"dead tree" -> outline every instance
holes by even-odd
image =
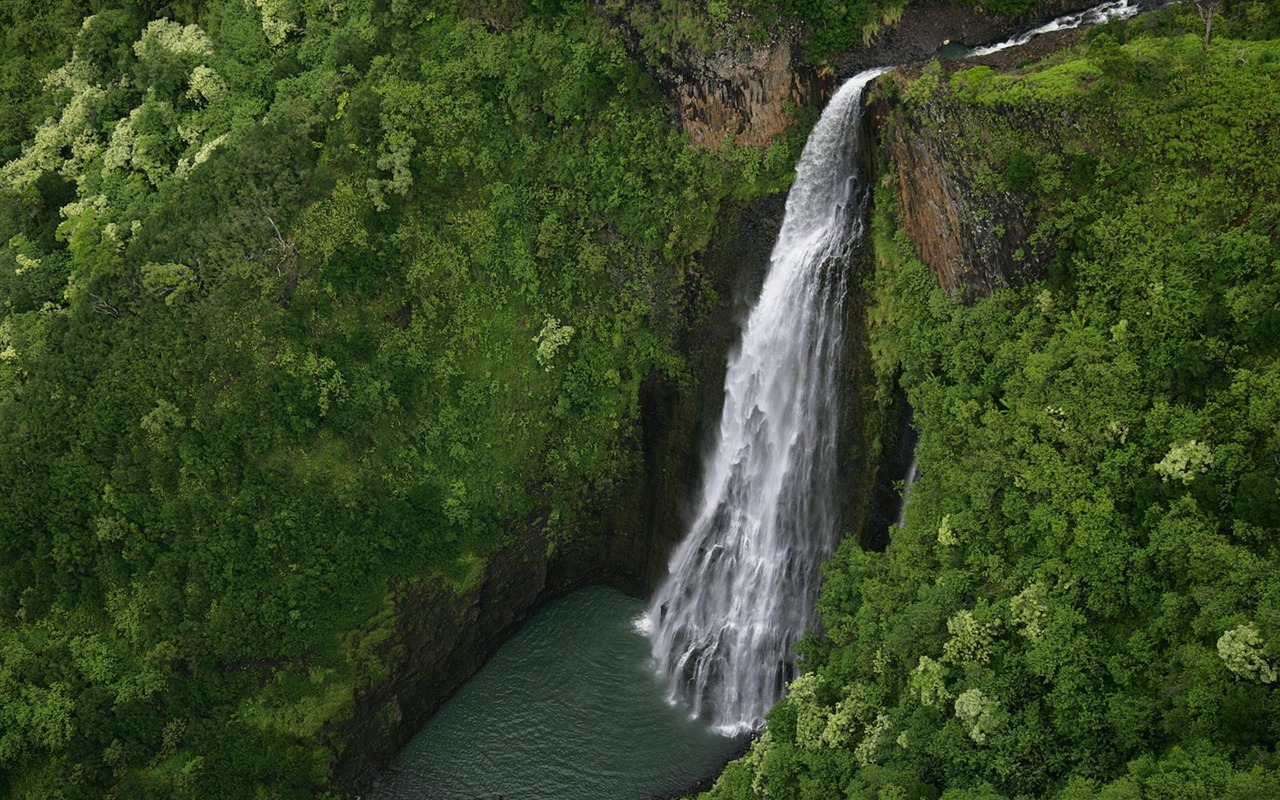
[[[1197,14],[1204,23],[1205,27],[1202,45],[1206,53],[1210,45],[1214,16],[1222,12],[1222,0],[1194,0],[1194,5]]]

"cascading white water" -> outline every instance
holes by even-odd
[[[841,359],[847,259],[862,235],[868,190],[857,173],[862,95],[867,84],[888,68],[876,68],[853,76],[834,95],[805,144],[760,299],[748,318],[738,350],[730,358],[725,379],[725,402],[714,451],[706,461],[696,519],[670,561],[668,578],[658,590],[644,617],[658,673],[668,682],[670,697],[728,734],[758,728],[790,678],[794,643],[811,624],[821,565],[836,541],[834,494],[839,406],[837,373]],[[1071,15],[979,52],[985,54],[1023,43],[1036,34],[1137,13],[1130,0],[1118,0],[1083,14]]]
[[[918,454],[914,454],[903,482],[901,503],[899,509],[899,513],[894,526],[901,528],[905,527],[906,508],[910,498],[911,489],[918,477]]]
[[[1126,19],[1137,14],[1140,9],[1135,0],[1114,0],[1081,12],[1062,16],[1036,28],[1024,32],[1012,38],[993,45],[976,48],[967,55],[971,57],[983,56],[1026,43],[1037,36],[1047,33],[1101,23],[1115,18]]]
[[[731,731],[757,727],[785,684],[792,659],[792,644],[810,624],[821,563],[830,554],[835,532],[833,500],[838,409],[835,379],[841,357],[847,258],[862,229],[866,190],[856,175],[862,89],[883,69],[864,72],[844,84],[831,100],[805,146],[760,299],[747,320],[740,346],[730,359],[726,373],[725,403],[714,453],[705,464],[701,498],[692,530],[672,557],[669,577],[651,602],[649,616],[658,671],[669,680],[672,698],[687,701],[693,713]]]

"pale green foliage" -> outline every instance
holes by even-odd
[[[8,761],[38,748],[53,751],[65,746],[72,738],[74,727],[72,716],[73,704],[68,685],[62,682],[55,682],[46,687],[21,682],[16,674],[0,668],[0,724],[0,761]]]
[[[104,175],[108,173],[124,169],[128,166],[132,158],[136,132],[134,126],[134,120],[140,109],[135,109],[131,115],[118,121],[112,132],[109,144],[103,156],[103,171]]]
[[[868,724],[877,714],[879,707],[869,687],[861,683],[855,683],[850,686],[845,695],[836,705],[835,709],[827,716],[826,724],[821,736],[822,743],[830,747],[838,747],[846,745],[854,740],[854,736]]]
[[[188,145],[195,146],[203,135],[202,124],[184,124],[171,103],[150,93],[143,102],[113,124],[98,118],[112,90],[128,87],[126,78],[103,85],[93,83],[93,67],[76,55],[46,77],[45,85],[50,90],[69,90],[70,96],[57,117],[50,117],[41,124],[22,155],[0,168],[0,182],[19,188],[30,185],[45,171],[54,171],[75,179],[101,155],[101,173],[104,178],[132,168],[144,173],[153,186],[158,187],[172,176],[184,177],[191,168],[205,161],[225,139],[225,134],[203,144],[193,156],[173,162],[165,140],[168,134],[155,130],[156,119],[173,126]],[[196,25],[182,26],[167,19],[152,20],[132,48],[141,62],[177,55],[199,62],[213,55],[212,40]],[[228,86],[220,74],[204,63],[193,66],[186,97],[207,105],[227,96]],[[79,206],[73,205],[63,212],[69,219],[79,215]],[[143,134],[141,121],[149,115],[152,121],[151,129]],[[91,31],[95,17],[88,17],[81,31]],[[104,143],[104,131],[111,131]]]
[[[1265,684],[1275,683],[1278,670],[1263,657],[1263,642],[1260,632],[1254,624],[1246,623],[1224,633],[1217,642],[1217,651],[1227,669],[1239,677]]]
[[[275,367],[291,377],[299,379],[308,387],[308,399],[314,403],[314,410],[320,419],[328,414],[332,404],[345,399],[347,392],[346,381],[336,362],[328,356],[320,356],[313,352],[306,352],[300,355],[291,350],[285,350],[277,356],[273,363]]]
[[[367,202],[367,196],[357,192],[349,182],[339,181],[329,197],[310,206],[302,213],[299,228],[304,234],[300,238],[304,246],[318,254],[322,261],[327,262],[344,247],[352,245],[362,246],[368,244],[368,232],[359,217]]]
[[[996,727],[999,704],[995,698],[989,698],[977,687],[961,693],[955,701],[955,715],[964,724],[971,739],[978,744],[986,744],[989,735]]]
[[[1012,598],[1010,605],[1013,619],[1022,634],[1032,639],[1039,639],[1044,633],[1043,623],[1047,610],[1047,591],[1043,584],[1035,580],[1020,593]]]
[[[179,159],[177,166],[174,171],[174,177],[183,178],[195,167],[204,163],[211,157],[215,150],[225,143],[228,137],[226,132],[202,144],[190,161],[185,157]]]
[[[124,541],[137,532],[137,526],[119,514],[113,513],[98,515],[93,520],[93,531],[98,540],[103,543],[111,543]]]
[[[827,726],[828,709],[818,701],[818,691],[824,681],[815,673],[806,673],[797,677],[789,686],[788,699],[796,710],[796,743],[807,749],[816,750],[825,745],[824,736]]]
[[[42,264],[39,258],[32,257],[20,252],[15,253],[15,258],[19,266],[15,270],[15,275],[21,275],[30,270],[37,269]]]
[[[770,730],[766,729],[752,744],[746,755],[742,758],[740,763],[744,764],[752,773],[752,790],[757,796],[765,793],[763,768],[769,751],[774,745],[773,738]]]
[[[17,360],[18,354],[13,344],[12,338],[11,321],[7,316],[0,319],[0,362],[9,362]]]
[[[918,78],[910,83],[904,94],[904,99],[911,104],[920,104],[931,98],[938,89],[941,83],[941,67],[939,61],[931,60],[926,65]]]
[[[262,29],[268,41],[274,46],[279,46],[285,42],[290,33],[298,30],[298,26],[289,19],[294,16],[293,4],[288,0],[245,0],[246,6],[258,9],[261,16]]]
[[[58,68],[49,73],[44,79],[44,89],[51,91],[62,89],[77,91],[91,84],[91,78],[93,74],[92,66],[77,58],[73,58]],[[93,28],[98,18],[97,15],[89,15],[82,21],[80,36]]]
[[[576,328],[566,325],[561,325],[555,317],[547,316],[542,329],[533,339],[537,344],[536,359],[548,371],[553,369],[553,360],[557,352],[572,339]]]
[[[165,726],[162,733],[162,740],[161,753],[165,755],[172,755],[180,746],[185,735],[187,725],[184,719],[177,718],[169,721]]]
[[[193,69],[188,82],[189,86],[186,96],[192,100],[202,100],[206,102],[212,102],[224,96],[228,90],[226,82],[218,72],[209,66],[201,64]]]
[[[368,179],[368,185],[376,210],[388,210],[387,194],[405,195],[413,184],[413,177],[410,168],[410,161],[417,142],[413,136],[401,130],[394,130],[387,133],[380,147],[381,153],[376,163],[379,170],[390,173],[390,177],[381,179]]]
[[[450,522],[456,525],[465,525],[470,518],[467,487],[465,481],[459,479],[452,482],[449,488],[449,495],[443,501],[443,513]]]
[[[921,703],[926,706],[934,706],[939,705],[949,700],[951,696],[945,685],[945,668],[943,664],[927,656],[921,656],[917,667],[913,669],[908,680],[909,689],[917,695]]]
[[[1215,463],[1209,445],[1193,439],[1185,443],[1172,445],[1167,455],[1154,468],[1162,477],[1165,482],[1175,478],[1185,484],[1191,483],[1197,476],[1206,472]]]
[[[142,417],[140,425],[153,445],[161,444],[167,436],[169,431],[184,427],[187,422],[177,407],[172,403],[164,399],[159,399],[155,408]]]
[[[98,634],[73,636],[68,642],[72,657],[72,662],[81,675],[93,684],[104,685],[117,679],[120,672],[120,666],[105,636]]]
[[[952,637],[944,645],[942,660],[954,664],[966,662],[986,663],[990,656],[990,648],[994,635],[994,625],[979,623],[970,610],[962,610],[947,620],[947,628]]]
[[[1041,313],[1047,316],[1054,310],[1054,297],[1051,291],[1044,289],[1038,293],[1035,299],[1037,307]]]
[[[892,725],[888,714],[881,712],[867,728],[865,734],[854,751],[854,757],[857,762],[864,767],[876,763],[876,752],[882,745],[889,732]]]
[[[101,150],[101,140],[97,133],[96,109],[106,96],[106,92],[99,87],[85,85],[75,92],[57,119],[51,118],[45,120],[36,131],[33,141],[24,151],[22,155],[0,168],[0,182],[18,188],[32,185],[43,171],[53,170],[72,177]],[[64,155],[64,151],[69,151],[69,157]]]
[[[134,44],[133,49],[139,59],[144,60],[155,57],[161,53],[203,57],[210,57],[213,53],[213,45],[209,38],[199,26],[193,24],[184,26],[167,19],[157,19],[149,23],[138,42]]]
[[[198,288],[198,279],[192,269],[184,265],[173,263],[158,264],[149,263],[142,266],[143,288],[152,293],[164,297],[166,305],[173,305],[186,297]]]
[[[937,532],[937,537],[939,544],[946,546],[951,546],[959,544],[959,540],[954,531],[950,523],[950,514],[943,516]]]

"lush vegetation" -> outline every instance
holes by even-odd
[[[727,147],[713,153],[691,149],[664,114],[654,82],[627,58],[617,32],[584,2],[426,4],[364,0],[61,1],[1,0],[0,38],[0,508],[0,795],[19,797],[312,797],[324,791],[329,756],[314,736],[348,701],[380,631],[389,580],[435,573],[464,585],[516,524],[541,518],[553,543],[579,522],[584,508],[630,470],[638,384],[651,371],[686,378],[674,344],[701,289],[697,262],[724,196],[777,189],[795,158],[793,140],[781,141],[771,157]]]
[[[646,374],[689,377],[676,345],[703,287],[698,263],[723,199],[785,187],[798,138],[782,139],[768,152],[691,150],[663,113],[656,84],[630,60],[626,34],[585,0],[506,0],[429,4],[390,0],[0,0],[0,655],[0,795],[31,798],[314,797],[324,793],[331,755],[316,735],[348,708],[355,683],[379,671],[369,649],[386,634],[389,583],[432,574],[464,586],[518,524],[538,518],[554,546],[632,469],[639,383]],[[945,788],[974,795],[1144,796],[1174,783],[1229,797],[1273,793],[1280,633],[1274,540],[1278,481],[1277,138],[1279,48],[1246,36],[1279,36],[1277,15],[1262,3],[1232,3],[1212,47],[1115,26],[1060,63],[1010,78],[975,68],[909,93],[916,103],[961,104],[989,121],[992,187],[1025,193],[1046,220],[1036,246],[1057,254],[1051,281],[963,308],[940,296],[895,229],[890,202],[878,203],[877,348],[883,389],[900,378],[920,416],[923,474],[904,530],[885,554],[840,551],[822,604],[830,636],[810,645],[809,669],[747,760],[726,771],[717,796],[933,796]],[[900,11],[901,3],[710,2],[699,17],[686,2],[627,7],[642,46],[663,54],[714,44],[716,27],[753,13],[743,32],[771,29],[779,14],[809,21],[816,53],[848,45]],[[1029,106],[1051,130],[1030,129],[1008,110]],[[1170,33],[1198,24],[1186,11],[1161,17]]]
[[[915,0],[736,0],[755,18],[762,19],[766,30],[776,25],[780,19],[790,18],[804,22],[807,34],[809,58],[820,60],[839,51],[858,45],[870,45],[885,31],[898,23],[909,5],[920,4]],[[949,0],[953,5],[976,7],[985,12],[1008,17],[1016,17],[1036,5],[1039,0]]]
[[[979,190],[1020,193],[1042,220],[1032,246],[1051,260],[1049,279],[965,306],[943,295],[897,226],[894,194],[881,186],[876,200],[873,336],[882,393],[899,380],[917,414],[920,478],[912,491],[905,522],[884,553],[865,552],[848,542],[829,566],[821,608],[827,636],[809,642],[806,667],[748,755],[728,768],[709,798],[1255,798],[1280,796],[1280,538],[1280,162],[1280,42],[1219,38],[1267,30],[1266,8],[1260,16],[1225,19],[1206,53],[1183,10],[1096,30],[1082,48],[1017,74],[999,75],[983,66],[944,75],[934,66],[901,94],[908,114],[974,124],[938,133],[964,137],[989,159]]]

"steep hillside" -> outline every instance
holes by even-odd
[[[884,35],[900,2],[492,0],[427,4],[391,0],[0,0],[0,727],[0,796],[66,798],[312,798],[352,789],[543,599],[586,580],[605,580],[639,593],[648,586],[680,519],[705,421],[714,417],[740,289],[758,281],[810,114],[839,74],[864,57],[933,52],[940,31],[966,29],[979,39],[1019,24],[993,11],[1041,16],[1078,0],[906,6],[922,23],[917,38]],[[1266,527],[1276,516],[1273,468],[1275,173],[1273,47],[1221,39],[1202,57],[1191,40],[1097,40],[1061,65],[1011,77],[973,70],[883,88],[884,130],[903,132],[879,206],[881,272],[860,291],[879,300],[850,374],[880,376],[850,413],[872,415],[898,373],[919,414],[925,475],[908,529],[884,557],[844,552],[825,601],[833,639],[813,648],[818,715],[836,707],[853,671],[885,662],[909,671],[962,610],[984,631],[1011,593],[1068,592],[1070,613],[1103,620],[1115,674],[1164,659],[1172,677],[1079,704],[1033,706],[1055,722],[1035,746],[1061,748],[1047,772],[1017,772],[1032,757],[1010,745],[993,761],[932,717],[951,742],[914,774],[936,786],[973,780],[1038,790],[1092,756],[1107,780],[1121,759],[1202,737],[1243,770],[1249,748],[1272,747],[1261,680],[1277,662],[1274,602],[1254,574],[1271,567]],[[1073,530],[1023,496],[994,518],[968,501],[1006,480],[1081,482],[1063,514],[1084,515],[1100,485],[1068,449],[1065,465],[989,475],[1009,441],[974,447],[1014,407],[1066,448],[1119,440],[1133,485],[1107,472],[1106,531],[1170,532],[1158,549],[1098,552],[1100,576],[1146,564],[1124,605],[1089,608],[1076,567],[1040,574],[1017,552],[975,549],[948,589],[878,657],[857,625],[880,626],[954,552],[929,550],[931,533],[1026,532],[1016,546]],[[1086,343],[1122,366],[1097,378],[1135,382],[1079,398],[1069,383],[1011,407],[1016,392],[1055,375]],[[1012,219],[927,247],[928,196],[974,220],[994,209]],[[942,692],[981,691],[1023,714],[1014,691],[955,660],[940,662]],[[911,252],[924,256],[953,293],[968,298],[1044,275],[1050,282],[964,308],[935,292]],[[1235,3],[1223,35],[1271,31],[1277,18],[1260,3]],[[1076,740],[1123,729],[1122,746],[1087,748]],[[807,694],[777,711],[778,743]],[[978,583],[997,552],[1019,567]],[[870,489],[864,471],[849,513],[861,520]],[[1068,437],[1077,409],[1105,428]],[[877,443],[866,440],[848,470],[874,463]],[[888,710],[903,692],[886,676],[877,688]],[[1004,260],[999,276],[970,260],[976,251]],[[1062,691],[1094,687],[1098,666]],[[847,774],[807,784],[820,797]],[[1220,704],[1244,715],[1226,733]],[[956,178],[939,191],[921,173]],[[891,231],[912,230],[917,252]]]
[[[400,667],[399,631],[436,626],[483,643],[436,662],[412,705],[436,704],[538,599],[570,583],[603,576],[639,592],[666,544],[646,538],[677,514],[701,408],[702,365],[720,362],[730,318],[732,269],[751,258],[724,245],[720,267],[705,258],[714,230],[761,209],[741,202],[721,216],[722,200],[766,194],[786,184],[789,140],[779,136],[770,167],[754,149],[693,150],[664,115],[657,85],[629,59],[617,30],[585,4],[519,8],[496,24],[467,3],[454,10],[370,2],[109,4],[98,11],[6,1],[4,163],[0,178],[0,486],[0,795],[27,797],[312,797],[327,790],[343,719],[360,721],[360,700]],[[519,547],[531,554],[506,607],[478,619],[443,601],[428,611],[448,618],[403,619],[426,598],[500,582],[512,565],[489,560]],[[719,307],[716,334],[697,328]]]

